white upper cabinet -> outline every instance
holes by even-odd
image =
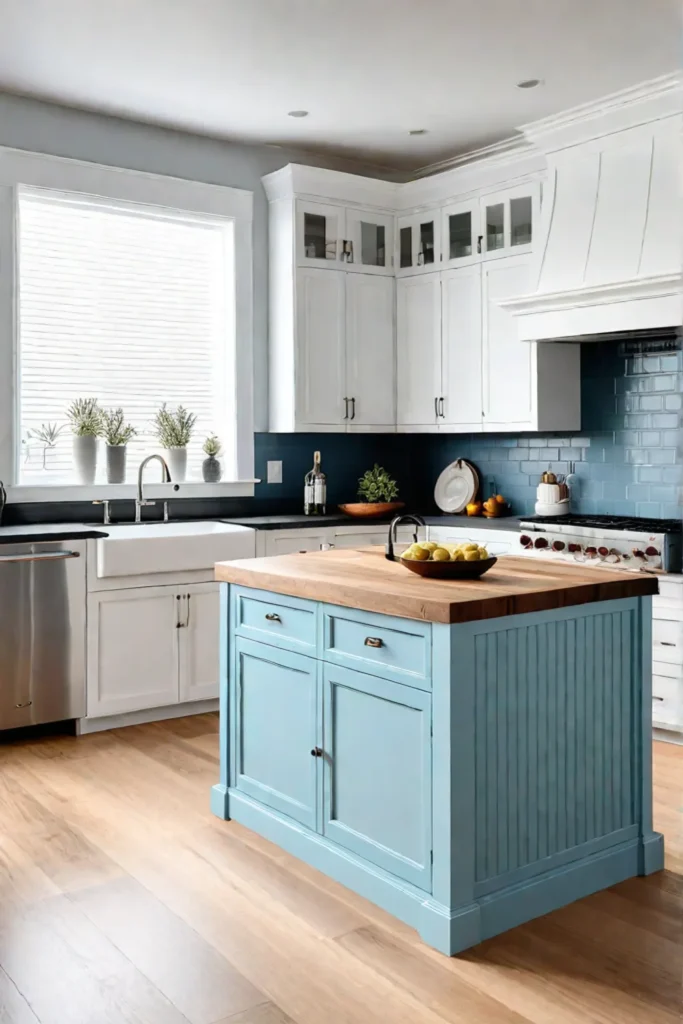
[[[343,263],[343,244],[345,232],[345,207],[296,200],[296,238],[297,262],[299,266],[311,267],[340,268]]]
[[[440,241],[441,215],[439,209],[397,217],[396,272],[398,276],[404,276],[440,270]]]
[[[441,285],[439,273],[406,278],[396,281],[397,299],[397,422],[399,429],[417,428],[437,431],[440,417],[439,400],[442,394],[441,383]]]
[[[540,210],[540,187],[538,183],[532,183],[484,196],[480,201],[479,226],[476,238],[476,250],[482,259],[488,259],[528,253],[532,250],[533,234],[538,221]]]
[[[478,199],[452,204],[445,207],[442,212],[442,269],[466,266],[481,259],[480,244],[480,211]]]
[[[442,371],[443,377],[440,427],[445,431],[452,430],[475,431],[482,428],[482,275],[480,266],[470,266],[461,269],[444,272],[441,276],[442,327]]]
[[[361,209],[347,208],[345,212],[345,227],[342,251],[345,269],[370,274],[393,275],[394,216]]]
[[[345,278],[346,298],[346,411],[349,431],[394,431],[396,422],[395,381],[394,282],[393,278],[377,277],[366,274],[346,274]]]
[[[345,274],[341,272],[327,272],[319,269],[299,268],[296,277],[296,339],[295,372],[296,401],[295,418],[298,429],[320,430],[337,427],[343,430],[346,417],[345,386]]]

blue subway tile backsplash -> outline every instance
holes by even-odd
[[[397,478],[402,498],[412,507],[428,510],[433,504],[433,488],[440,471],[458,456],[472,461],[478,469],[484,491],[492,488],[508,497],[516,514],[532,514],[540,474],[549,467],[556,473],[568,473],[572,465],[578,479],[574,505],[575,511],[672,518],[680,515],[679,497],[683,478],[683,457],[680,432],[683,404],[683,352],[624,357],[617,341],[587,342],[581,345],[582,402],[582,428],[575,434],[418,434],[414,435],[256,434],[256,475],[265,480],[267,460],[283,460],[283,485],[258,484],[256,497],[300,500],[304,473],[311,467],[313,450],[321,449],[323,466],[328,475],[328,504],[354,500],[359,475],[377,461]]]

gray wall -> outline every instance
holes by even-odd
[[[274,147],[245,145],[175,131],[45,103],[31,99],[0,93],[0,145],[210,183],[248,189],[254,192],[254,393],[256,430],[267,430],[267,205],[260,179],[264,175],[290,162],[306,163],[378,176],[376,169]]]

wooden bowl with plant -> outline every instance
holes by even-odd
[[[359,480],[358,495],[360,502],[339,505],[340,510],[349,516],[368,518],[387,516],[404,507],[405,502],[394,500],[398,497],[399,491],[396,482],[383,467],[375,464],[373,468],[366,471]]]

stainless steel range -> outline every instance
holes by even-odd
[[[682,573],[682,524],[680,520],[652,519],[602,515],[564,515],[555,517],[531,516],[521,522],[520,546],[517,554],[548,560],[580,563],[639,572]]]

